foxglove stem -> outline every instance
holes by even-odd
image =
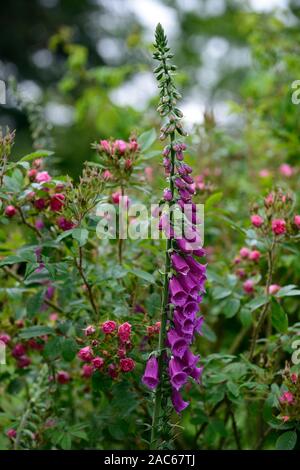
[[[168,236],[166,243],[165,269],[164,276],[163,291],[161,311],[161,324],[159,337],[158,354],[158,368],[159,384],[155,392],[153,416],[152,419],[151,442],[151,449],[157,449],[158,444],[157,435],[159,421],[161,409],[162,395],[164,387],[163,379],[165,375],[164,373],[165,363],[164,365],[163,351],[165,347],[166,340],[168,312],[169,288],[169,277],[171,266],[170,252],[172,248],[172,238]],[[173,150],[174,134],[173,132],[170,136],[171,148],[171,164],[170,183],[169,188],[173,197],[169,202],[169,207],[172,207],[174,195],[174,181],[173,183],[174,169],[175,151]],[[173,211],[170,209],[170,223],[172,226],[173,218]]]

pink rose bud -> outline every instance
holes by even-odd
[[[121,196],[122,198],[121,192],[114,192],[111,197],[112,197],[112,202],[115,204],[119,204],[120,200]]]
[[[4,343],[6,345],[10,342],[11,338],[9,335],[3,332],[1,333],[0,334],[0,342]]]
[[[17,213],[17,209],[12,205],[8,205],[5,209],[5,214],[7,217],[12,218]]]
[[[95,327],[92,325],[87,326],[84,330],[84,332],[85,336],[89,336],[94,334],[96,331]]]
[[[279,398],[280,403],[285,404],[293,404],[294,402],[294,396],[291,392],[287,391],[283,393]]]
[[[120,155],[124,155],[127,149],[127,145],[125,141],[121,140],[116,140],[114,143],[114,148]]]
[[[34,205],[37,209],[41,211],[42,210],[46,208],[47,203],[46,199],[42,198],[40,198],[34,201]]]
[[[33,161],[33,166],[38,169],[40,169],[42,167],[43,161],[42,159],[37,159]]]
[[[38,183],[42,183],[51,181],[52,177],[49,175],[47,171],[42,171],[44,172],[38,172],[36,176],[36,180]]]
[[[102,325],[102,329],[103,333],[107,334],[111,334],[112,332],[116,330],[117,326],[117,325],[115,321],[107,320],[109,321],[105,321]]]
[[[57,212],[61,210],[64,204],[64,203],[65,196],[64,195],[60,193],[57,193],[53,195],[50,200],[50,208],[53,212]]]
[[[255,214],[251,216],[251,221],[252,225],[258,228],[262,226],[264,222],[263,218],[260,216],[256,214]]]
[[[102,175],[103,179],[106,181],[107,181],[111,180],[113,176],[111,172],[109,170],[105,170]]]
[[[241,248],[239,253],[242,258],[248,258],[250,253],[250,250],[248,248],[244,247],[242,248]]]
[[[280,419],[285,423],[289,421],[290,417],[288,415],[284,415],[283,417],[282,415]]]
[[[31,168],[33,169],[28,170],[27,175],[28,176],[30,180],[35,180],[36,177],[38,172],[37,173],[37,169]]]
[[[95,357],[92,361],[92,363],[95,369],[101,369],[103,367],[104,363],[104,359],[100,357]]]
[[[31,363],[31,359],[27,356],[26,355],[19,357],[17,360],[17,366],[20,368],[24,368],[28,367]]]
[[[139,149],[139,145],[137,141],[135,140],[137,139],[131,139],[129,143],[129,148],[131,152],[135,152]]]
[[[100,143],[101,149],[108,155],[112,154],[111,153],[111,148],[110,143],[106,140],[101,140]]]
[[[6,433],[7,437],[12,440],[16,438],[17,434],[16,430],[11,428],[12,429],[8,429]]]
[[[57,374],[56,378],[58,383],[64,385],[62,384],[67,384],[70,380],[71,378],[68,372],[64,371],[58,371]]]
[[[81,373],[82,377],[87,378],[91,377],[94,371],[93,366],[92,366],[88,364],[84,364],[81,370]]]
[[[286,223],[284,219],[274,219],[272,222],[272,230],[275,235],[281,235],[285,233],[286,231]]]
[[[117,368],[115,364],[110,364],[108,367],[108,373],[112,379],[114,379],[118,377],[118,373]]]
[[[144,170],[147,181],[150,183],[153,181],[153,168],[149,166],[144,169],[146,170]]]
[[[270,175],[270,171],[267,169],[263,169],[259,171],[259,176],[262,178],[268,178]]]
[[[269,294],[272,295],[276,294],[281,288],[281,286],[276,284],[273,284],[269,286]]]
[[[125,161],[124,168],[125,166],[125,169],[129,170],[132,166],[133,163],[131,159],[127,158]]]
[[[268,207],[272,206],[274,202],[274,195],[275,194],[271,193],[266,196],[264,202],[265,200],[265,205]]]
[[[296,373],[292,373],[290,376],[290,378],[292,382],[292,383],[296,384],[298,379],[298,375]]]
[[[249,254],[249,258],[251,261],[255,261],[256,262],[260,260],[261,254],[258,250],[252,250]]]
[[[24,355],[25,355],[26,351],[25,346],[23,344],[19,343],[15,345],[12,351],[12,355],[14,358],[18,358]]]
[[[246,280],[243,284],[243,288],[245,292],[245,293],[250,294],[254,292],[254,282],[250,279]]]
[[[279,168],[279,171],[281,175],[286,177],[290,177],[294,174],[294,170],[293,167],[288,164],[284,163],[286,164],[282,164]]]
[[[294,223],[299,230],[300,228],[300,215],[295,215],[294,219]]]

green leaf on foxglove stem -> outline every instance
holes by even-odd
[[[272,312],[271,316],[272,322],[273,327],[280,333],[284,333],[287,331],[288,327],[288,319],[287,315],[280,304],[274,299],[272,299],[272,305],[271,303],[272,308]]]
[[[294,431],[287,431],[279,436],[276,442],[276,449],[279,450],[293,450],[297,442],[297,433]]]

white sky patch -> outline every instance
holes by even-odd
[[[190,131],[192,127],[192,125],[196,123],[199,124],[203,122],[203,117],[205,109],[205,105],[199,101],[200,102],[195,102],[195,101],[191,99],[192,100],[187,100],[180,105],[180,109],[181,109],[184,115],[184,123],[187,130]]]
[[[257,11],[271,11],[276,8],[285,8],[289,5],[287,0],[249,0],[249,3],[252,8]]]
[[[113,64],[117,63],[121,60],[124,55],[125,51],[124,45],[122,41],[107,37],[99,40],[96,46],[97,51],[99,55],[103,57],[108,64]]]
[[[150,98],[156,96],[157,92],[157,88],[154,76],[151,72],[140,72],[135,75],[131,80],[125,83],[115,90],[114,90],[109,94],[113,102],[122,106],[131,106],[139,110],[144,110]]]
[[[40,87],[33,81],[29,80],[25,80],[25,81],[20,82],[18,86],[18,91],[20,94],[22,99],[26,102],[30,102],[34,101],[34,102],[38,101],[41,97],[42,95],[42,91]]]
[[[46,105],[45,112],[46,119],[54,125],[61,126],[67,126],[72,124],[74,120],[74,108],[70,106],[60,104],[60,103],[51,102]]]
[[[32,55],[32,60],[35,65],[40,68],[48,68],[53,62],[53,56],[51,52],[47,49],[41,49],[37,51]]]

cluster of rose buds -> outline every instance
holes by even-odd
[[[292,215],[290,214],[293,201],[291,194],[282,192],[279,188],[278,190],[269,193],[264,200],[264,208],[260,210],[258,206],[253,207],[254,212],[251,216],[251,223],[253,227],[259,230],[262,235],[267,236],[271,234],[278,238],[287,235],[293,236],[299,232],[300,228],[300,215]]]
[[[291,421],[299,421],[300,417],[300,378],[298,374],[290,371],[289,367],[287,367],[283,375],[283,383],[285,390],[281,394],[279,398],[280,413],[278,417],[284,422]]]
[[[120,372],[131,372],[135,367],[135,363],[133,359],[127,356],[128,352],[132,349],[131,336],[131,327],[130,323],[126,322],[118,326],[116,322],[112,320],[107,320],[101,325],[100,330],[91,324],[84,329],[84,334],[90,345],[81,348],[78,354],[79,359],[85,363],[82,368],[82,376],[86,378],[90,377],[97,370],[107,374],[112,378],[117,378]]]
[[[41,351],[44,347],[44,342],[48,339],[44,336],[41,340],[30,339],[25,342],[19,342],[13,345],[12,344],[11,336],[4,332],[0,333],[0,334],[0,341],[6,345],[7,347],[11,348],[11,356],[15,359],[17,363],[17,367],[23,369],[28,367],[32,363],[31,359],[28,355],[30,350]]]
[[[27,172],[27,176],[29,180],[29,185],[26,191],[26,204],[30,203],[34,209],[36,209],[40,215],[46,211],[53,214],[61,213],[65,205],[65,201],[66,197],[64,193],[66,189],[66,184],[62,183],[54,183],[54,182],[50,174],[42,168],[43,164],[41,158],[33,161],[32,167]],[[68,230],[74,227],[74,223],[63,216],[59,215],[56,221],[57,226],[63,231]],[[9,204],[4,208],[4,213],[7,218],[12,218],[18,214],[19,210],[14,204]],[[35,228],[40,231],[44,228],[44,222],[42,217],[38,217],[35,221]]]
[[[114,173],[118,173],[121,171],[124,175],[132,173],[134,163],[138,157],[140,148],[136,138],[132,137],[128,142],[119,139],[115,140],[100,140],[100,142],[93,145],[93,146],[97,151],[101,160],[105,162],[106,169],[102,176],[107,181],[117,179],[119,175]]]

